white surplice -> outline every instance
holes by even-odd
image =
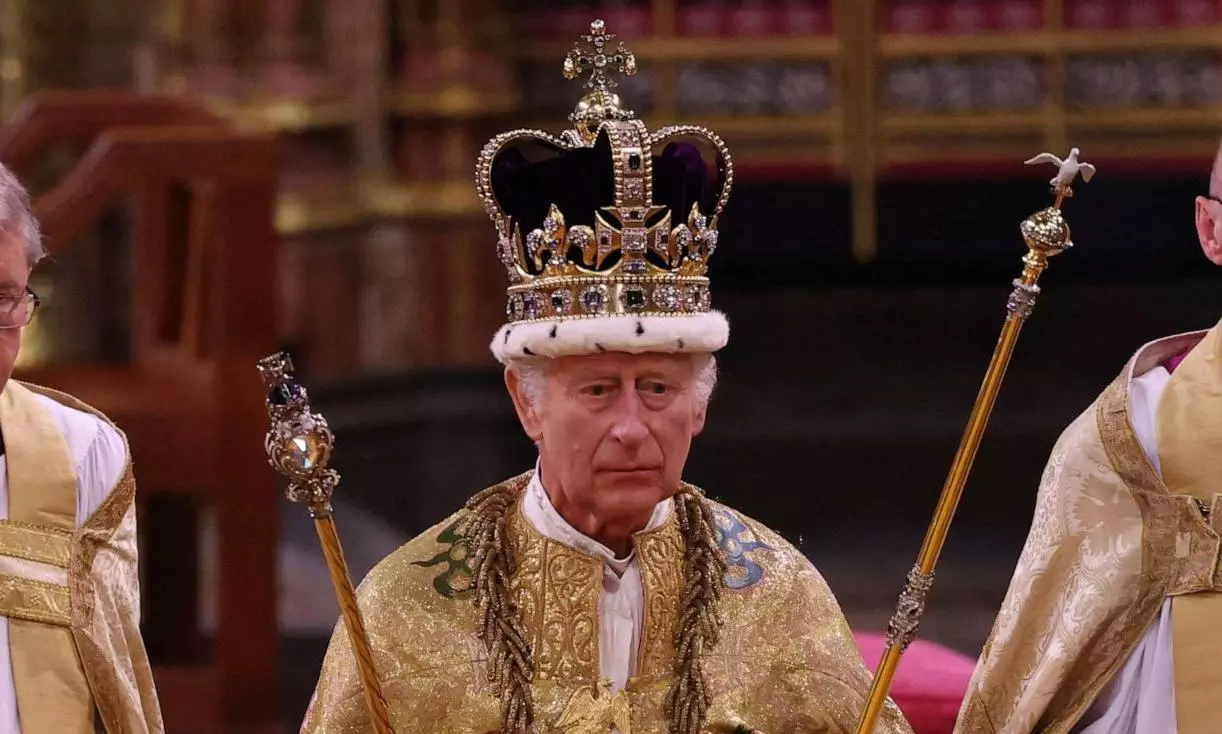
[[[48,412],[64,439],[73,462],[77,479],[77,498],[76,521],[78,528],[99,507],[119,481],[127,464],[127,452],[123,438],[117,430],[94,416],[68,407],[41,395],[35,397]],[[0,615],[0,734],[21,734],[9,643],[7,618]],[[8,519],[9,491],[6,455],[0,455],[0,518]]]
[[[1160,613],[1122,668],[1107,685],[1073,731],[1083,734],[1177,734],[1175,709],[1171,611],[1172,599],[1168,598],[1163,603]],[[1157,407],[1171,374],[1163,366],[1158,366],[1130,382],[1130,419],[1136,437],[1156,472],[1161,472],[1158,450],[1157,421]]]

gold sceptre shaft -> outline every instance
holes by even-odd
[[[1090,164],[1078,161],[1079,149],[1073,148],[1067,160],[1045,153],[1026,161],[1027,166],[1052,162],[1060,168],[1051,182],[1056,203],[1023,221],[1020,228],[1029,252],[1022,258],[1023,270],[1021,276],[1013,281],[1013,289],[1006,304],[1007,316],[920,551],[899,598],[896,610],[888,625],[886,646],[855,734],[872,734],[886,699],[901,656],[916,636],[926,597],[933,584],[934,571],[1022,327],[1032,311],[1040,291],[1037,283],[1052,257],[1072,247],[1069,228],[1061,209],[1064,200],[1073,196],[1072,185],[1080,173],[1087,182],[1093,177],[1095,170]]]
[[[340,478],[338,472],[328,467],[335,439],[324,417],[311,411],[306,390],[294,379],[292,361],[286,353],[277,353],[259,361],[257,367],[268,391],[266,400],[270,426],[264,442],[271,466],[290,480],[286,494],[291,501],[305,504],[315,526],[355,658],[375,734],[393,734],[384,696],[374,663],[369,641],[333,518],[331,498]]]

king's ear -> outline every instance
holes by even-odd
[[[504,373],[505,383],[519,419],[524,431],[530,440],[537,442],[542,439],[542,424],[537,403],[540,397],[530,395],[528,387],[517,371],[510,366],[506,366]]]
[[[706,422],[707,414],[707,402],[701,401],[694,409],[694,416],[692,432],[693,437],[697,436],[702,432]]]

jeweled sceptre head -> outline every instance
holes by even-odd
[[[1048,257],[1057,255],[1073,246],[1069,226],[1061,210],[1064,200],[1073,196],[1073,186],[1080,175],[1084,182],[1089,182],[1097,171],[1094,165],[1079,160],[1080,149],[1075,146],[1065,158],[1045,152],[1025,161],[1025,165],[1053,164],[1059,168],[1049,183],[1056,200],[1053,206],[1045,209],[1024,220],[1021,229],[1024,239],[1030,248],[1041,251]]]
[[[293,502],[305,503],[312,516],[330,515],[330,499],[339,479],[339,474],[328,466],[335,440],[324,417],[311,411],[306,389],[295,380],[291,358],[286,353],[277,353],[259,361],[257,367],[267,389],[266,400],[270,426],[265,438],[265,446],[271,466],[291,481],[286,493]]]

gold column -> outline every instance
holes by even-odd
[[[852,218],[852,251],[856,260],[863,263],[872,261],[877,256],[877,180],[876,130],[877,118],[875,52],[875,0],[838,0],[834,7],[834,20],[842,41],[842,51],[839,62],[840,95],[843,123],[842,149],[845,159],[839,162],[847,168],[851,180]]]
[[[187,90],[187,82],[184,72],[186,13],[186,0],[161,0],[149,13],[142,29],[143,35],[134,46],[133,85],[138,92],[149,94],[161,92],[181,93]]]
[[[113,0],[60,0],[37,2],[30,0],[0,0],[0,118],[11,114],[25,95],[35,90],[49,88],[74,88],[90,86],[127,86],[131,76],[131,55],[140,37],[145,1],[124,3],[116,6]]]
[[[16,4],[24,7],[22,32],[24,37],[22,50],[25,62],[25,92],[46,88],[82,87],[89,70],[86,59],[92,31],[90,0],[57,0],[53,2],[24,0]],[[93,0],[100,3],[106,0]]]
[[[405,57],[393,60],[399,79],[388,101],[400,122],[399,186],[376,207],[383,215],[402,219],[404,227],[401,239],[408,251],[401,258],[410,269],[429,264],[431,277],[402,274],[403,283],[415,292],[401,295],[406,308],[419,315],[410,338],[396,340],[410,350],[410,354],[380,354],[394,366],[478,364],[488,361],[487,340],[498,325],[503,306],[484,295],[497,289],[486,281],[492,273],[501,279],[494,264],[495,235],[477,199],[471,177],[478,152],[497,127],[491,123],[516,107],[517,97],[505,57],[504,14],[492,0],[400,0],[399,8]]]
[[[390,146],[387,121],[385,114],[385,98],[389,54],[386,43],[375,42],[352,44],[350,38],[383,39],[387,37],[389,20],[384,3],[380,0],[345,0],[329,5],[330,18],[327,24],[332,36],[327,47],[334,81],[338,89],[348,90],[356,119],[355,140],[357,167],[363,181],[385,181],[390,169]]]
[[[1046,94],[1044,110],[1046,133],[1045,148],[1051,150],[1068,149],[1068,138],[1065,99],[1064,94],[1066,59],[1064,48],[1059,42],[1050,46],[1044,58]],[[1055,39],[1061,38],[1064,27],[1064,0],[1043,0],[1045,17],[1044,32]]]
[[[111,0],[57,0],[53,2],[26,0],[0,0],[0,120],[12,113],[25,97],[38,89],[75,88],[109,82],[117,73],[129,71],[125,63],[121,68],[117,56],[128,57],[125,39],[132,34],[138,14],[131,10],[106,13]],[[126,340],[120,322],[121,305],[103,295],[114,290],[105,283],[115,275],[106,264],[121,262],[126,243],[113,217],[103,219],[98,228],[77,239],[66,253],[38,268],[32,286],[44,296],[46,304],[23,338],[22,366],[104,359],[125,348]],[[73,150],[47,150],[27,169],[16,172],[34,196],[41,194],[67,171],[76,157]]]
[[[26,49],[28,42],[26,28],[27,0],[5,0],[0,6],[0,120],[6,119],[15,110],[26,90],[28,61]]]

